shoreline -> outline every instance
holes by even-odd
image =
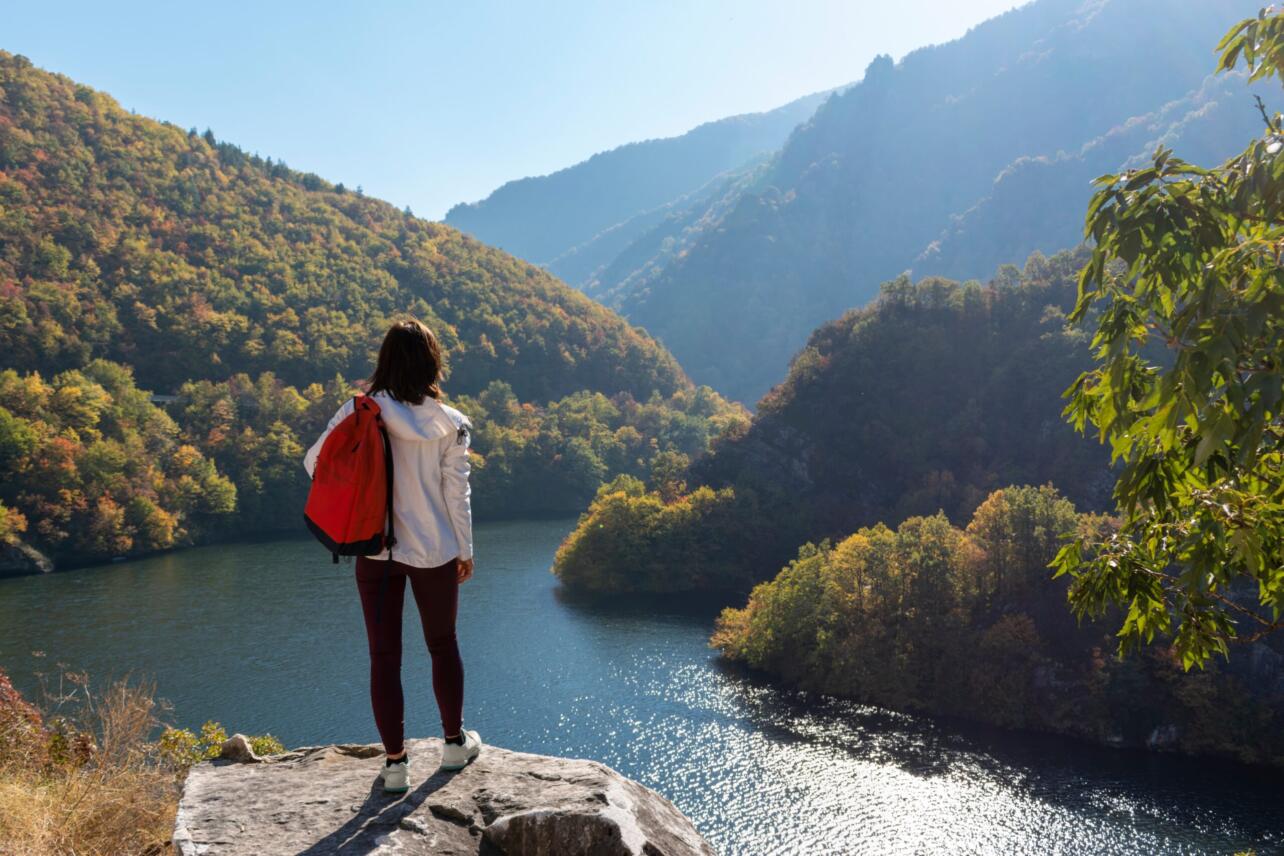
[[[261,530],[238,534],[228,533],[222,537],[216,536],[159,550],[134,552],[108,558],[80,558],[54,559],[28,543],[26,548],[37,552],[51,564],[48,569],[33,568],[29,570],[0,570],[0,580],[105,568],[120,564],[224,544],[249,544],[290,540],[314,541],[313,537],[302,524],[297,528]],[[583,512],[557,512],[514,516],[473,518],[476,525],[564,520],[572,525]]]
[[[1230,771],[1249,771],[1277,778],[1284,769],[1284,763],[1276,764],[1241,759],[1219,754],[1189,752],[1166,745],[1125,740],[1097,739],[1088,734],[1062,731],[1046,728],[1009,726],[974,718],[913,708],[898,709],[856,698],[791,684],[764,670],[755,668],[719,652],[714,655],[715,668],[738,676],[752,683],[808,698],[808,705],[814,705],[816,701],[859,705],[892,717],[902,716],[925,720],[972,739],[1012,736],[1065,741],[1067,745],[1087,747],[1124,758],[1131,754],[1140,760],[1163,759],[1180,759],[1221,766]]]

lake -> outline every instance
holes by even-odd
[[[687,813],[719,852],[727,854],[1229,854],[1252,846],[1260,856],[1284,851],[1284,775],[1266,770],[1091,746],[1069,740],[947,723],[789,691],[722,666],[707,644],[715,612],[705,603],[682,607],[639,600],[613,607],[565,599],[548,570],[557,545],[574,523],[562,520],[481,525],[477,530],[478,576],[462,589],[459,636],[467,673],[466,724],[497,745],[517,750],[597,759],[662,792]],[[154,678],[178,725],[193,727],[214,718],[231,730],[274,733],[288,745],[377,740],[368,707],[365,642],[350,564],[334,565],[315,541],[287,540],[202,548],[53,575],[0,579],[0,661],[22,689],[32,690],[34,672],[61,661],[98,679],[132,672]],[[427,736],[440,729],[414,609],[407,610],[405,677],[408,735]]]

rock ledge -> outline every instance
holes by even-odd
[[[178,856],[272,856],[276,854],[506,854],[510,856],[712,856],[713,851],[683,814],[666,799],[600,763],[513,752],[487,745],[479,759],[459,773],[437,772],[441,739],[408,740],[411,763],[410,792],[398,796],[384,794],[378,775],[383,760],[379,747],[347,744],[305,748],[262,759],[242,754],[196,765],[187,779],[179,807],[173,842]]]

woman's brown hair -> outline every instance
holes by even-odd
[[[442,361],[440,347],[436,338],[428,327],[416,319],[409,319],[392,324],[381,345],[375,370],[368,383],[368,394],[384,391],[397,401],[413,404],[421,404],[426,396],[439,400],[441,393],[439,384]]]

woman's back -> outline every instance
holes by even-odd
[[[398,401],[384,390],[371,395],[378,404],[391,441],[393,464],[393,518],[396,541],[390,556],[401,563],[417,567],[438,567],[453,558],[472,558],[472,544],[468,453],[471,424],[464,414],[428,396],[419,404]],[[343,404],[305,458],[305,465],[311,473],[321,447],[332,428],[353,411],[352,399]],[[389,559],[387,550],[371,558]]]

